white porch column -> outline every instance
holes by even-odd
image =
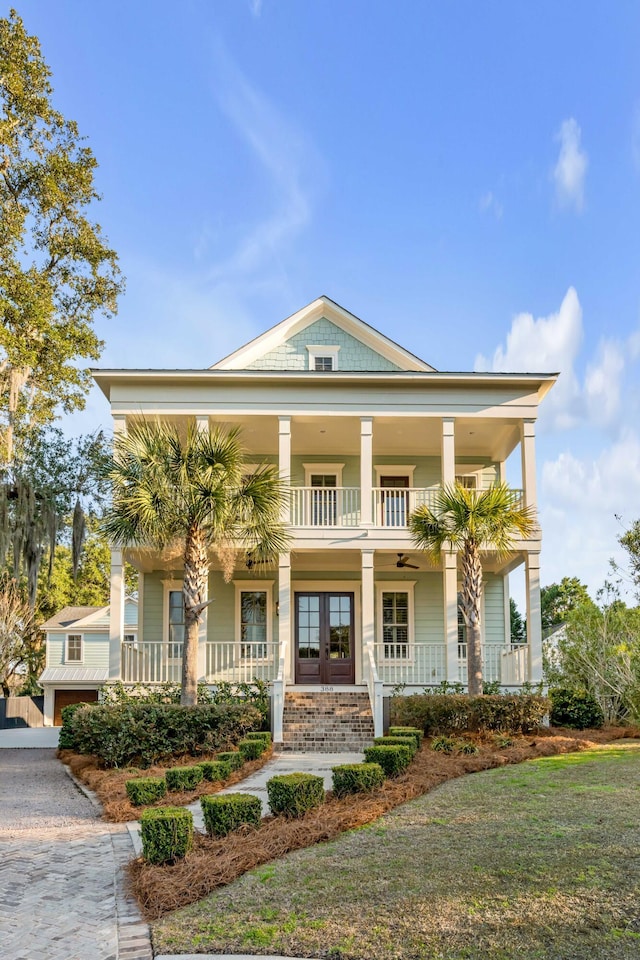
[[[121,549],[111,549],[110,595],[109,636],[109,679],[120,679],[121,648],[124,634],[124,621],[125,587],[123,553]]]
[[[287,416],[279,416],[279,472],[280,478],[288,484],[290,482],[291,470],[291,418]],[[282,520],[286,523],[290,522],[290,499],[288,499],[283,507]]]
[[[452,418],[442,418],[442,425],[441,456],[441,467],[442,485],[445,486],[455,483],[455,420]]]
[[[536,480],[535,437],[535,420],[524,420],[521,424],[521,446],[522,480],[525,506],[531,508],[535,511],[537,507]]]
[[[362,593],[361,603],[362,633],[362,658],[363,666],[362,673],[366,677],[368,668],[368,650],[373,648],[375,640],[374,609],[374,550],[361,550],[361,573],[362,583],[361,587]]]
[[[360,458],[360,526],[371,526],[373,521],[372,510],[372,476],[373,468],[372,461],[373,419],[369,417],[360,417],[361,433]]]
[[[540,585],[540,559],[538,553],[526,553],[525,559],[526,600],[527,620],[527,640],[529,651],[529,683],[538,683],[543,679],[542,664],[542,635]]]
[[[453,553],[444,553],[442,557],[443,561],[443,588],[446,655],[446,678],[449,683],[459,682],[458,642],[458,601],[457,578],[457,555]]]
[[[206,681],[206,646],[208,630],[208,606],[201,613],[198,626],[198,653],[197,670],[199,682]],[[197,432],[209,433],[210,427],[208,414],[199,414],[195,418]],[[208,576],[207,581],[203,590],[202,602],[208,601]]]
[[[279,656],[286,652],[285,669],[285,682],[292,682],[293,674],[292,665],[294,661],[294,654],[291,633],[291,565],[290,552],[279,556],[278,601],[278,628]]]
[[[112,548],[111,553],[110,582],[109,648],[109,679],[119,679],[121,675],[121,650],[124,634],[124,618],[125,586],[123,553],[121,549]],[[121,414],[113,414],[113,429],[114,439],[127,433],[126,416]]]

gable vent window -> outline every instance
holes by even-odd
[[[334,369],[333,364],[334,358],[331,356],[317,356],[313,359],[315,360],[315,365],[314,369],[317,371],[331,371]]]

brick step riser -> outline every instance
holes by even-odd
[[[286,692],[283,719],[283,744],[277,746],[284,752],[359,752],[371,744],[374,736],[374,727],[368,694],[349,692],[341,693],[321,693],[317,694]]]

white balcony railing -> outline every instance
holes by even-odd
[[[446,645],[442,643],[389,643],[379,642],[374,645],[376,666],[379,677],[387,685],[437,685],[446,680]],[[528,681],[529,651],[528,645],[506,644],[495,644],[482,645],[483,677],[488,682],[497,681],[505,686],[519,685]],[[458,675],[455,679],[467,685],[467,644],[458,644]]]
[[[423,505],[432,506],[438,491],[434,488],[373,488],[372,492],[373,500],[373,524],[377,527],[407,528],[410,514],[418,507]]]
[[[291,524],[295,527],[358,527],[360,520],[360,490],[356,487],[293,487],[291,491]]]
[[[212,684],[223,682],[239,683],[250,682],[255,678],[268,681],[275,679],[278,672],[278,642],[263,642],[239,643],[232,641],[205,643],[205,681]],[[126,683],[149,683],[180,682],[182,669],[182,644],[153,641],[137,641],[133,643],[123,643],[121,647],[121,680]]]

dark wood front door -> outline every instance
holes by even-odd
[[[295,594],[296,683],[316,683],[326,685],[343,683],[347,684],[354,683],[355,675],[354,632],[354,594],[345,592],[311,592]]]

